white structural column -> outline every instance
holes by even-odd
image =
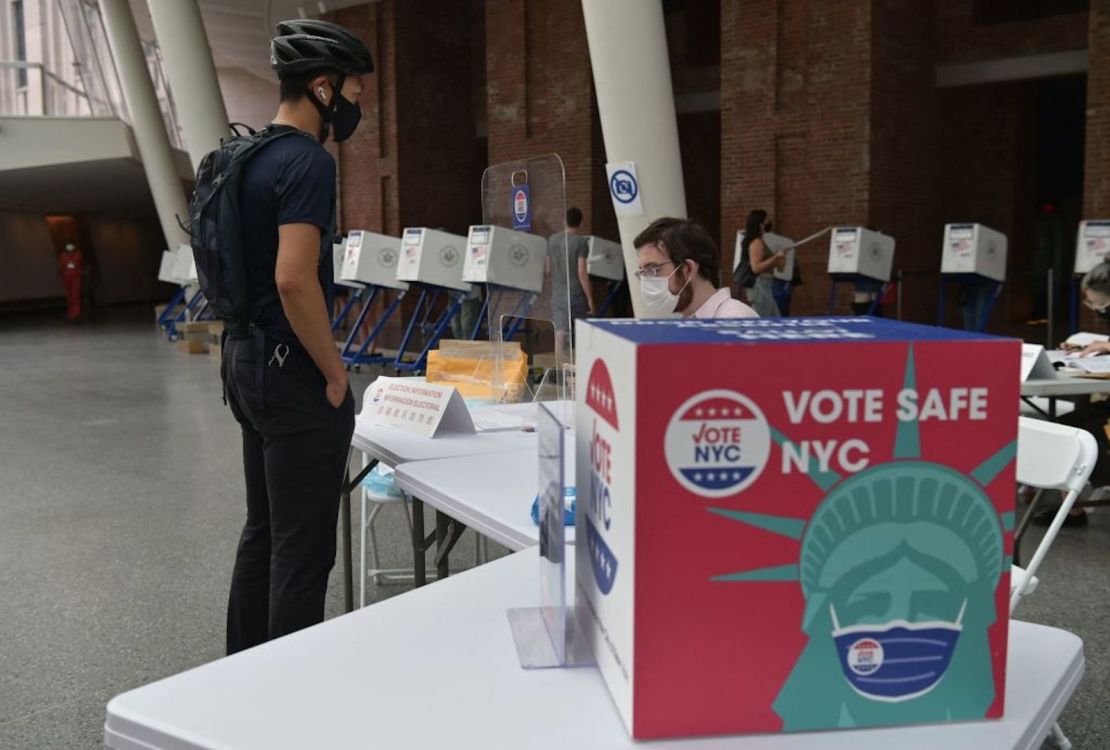
[[[662,3],[642,0],[582,0],[589,49],[607,162],[634,162],[643,212],[641,216],[617,216],[633,306],[638,318],[643,316],[638,279],[634,273],[638,266],[632,241],[652,220],[664,216],[686,217],[686,207],[676,117],[666,41]]]
[[[189,240],[177,222],[176,216],[186,217],[187,209],[183,186],[176,169],[174,157],[128,0],[100,0],[105,28],[119,74],[122,91],[132,119],[132,128],[168,247],[173,248]]]
[[[204,155],[218,146],[221,137],[226,136],[228,120],[224,103],[201,14],[196,0],[148,0],[154,28],[165,65],[165,70],[177,108],[192,165],[196,169]]]

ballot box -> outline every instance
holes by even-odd
[[[1086,274],[1105,259],[1106,254],[1110,249],[1110,220],[1088,220],[1080,222],[1077,237],[1074,270],[1074,274]]]
[[[995,719],[1003,715],[1008,623],[1009,541],[1013,521],[1021,343],[1014,340],[866,317],[717,320],[594,320],[577,322],[576,487],[576,616],[619,713],[635,739],[746,733],[769,733]]]
[[[462,276],[467,239],[461,236],[427,228],[406,228],[402,235],[401,255],[399,259],[396,278],[400,281],[415,282],[461,291],[470,292],[470,284],[463,281]]]
[[[831,231],[827,272],[835,279],[850,280],[864,278],[888,283],[891,276],[895,246],[895,238],[863,227],[836,227]]]
[[[941,274],[960,275],[972,274],[1000,282],[1005,281],[1006,271],[1007,239],[1005,235],[981,224],[972,223],[946,224],[944,234]]]
[[[536,235],[492,225],[476,225],[469,228],[462,280],[467,282],[484,283],[519,290],[538,293],[543,290],[547,252],[547,238]]]
[[[408,284],[397,279],[399,260],[402,254],[401,239],[362,230],[352,230],[348,234],[345,244],[340,277],[343,281],[403,290],[408,288]]]
[[[621,243],[615,242],[591,235],[587,237],[588,248],[587,269],[589,275],[613,281],[623,281],[625,273],[625,268]]]

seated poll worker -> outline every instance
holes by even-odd
[[[1101,400],[1077,407],[1074,411],[1057,419],[1061,423],[1086,430],[1095,438],[1099,450],[1097,462],[1090,478],[1091,487],[1100,488],[1110,486],[1110,443],[1105,428],[1110,418],[1110,400]],[[1101,320],[1110,321],[1110,263],[1102,262],[1085,275],[1081,284],[1083,304],[1096,313]],[[1093,356],[1110,354],[1110,342],[1095,342],[1085,347],[1077,347],[1064,342],[1059,348],[1078,352],[1080,356]],[[1065,526],[1086,526],[1087,517],[1084,509],[1080,508],[1072,511],[1065,522]],[[1049,525],[1055,511],[1046,511],[1035,517],[1034,522],[1040,525]],[[1089,499],[1085,492],[1080,499]]]
[[[642,301],[649,317],[666,317],[678,312],[683,318],[752,318],[759,317],[751,307],[733,298],[728,287],[718,287],[721,263],[720,251],[707,230],[695,221],[664,217],[656,220],[635,238],[634,245],[637,250]]]

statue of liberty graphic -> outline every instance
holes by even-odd
[[[1013,513],[1000,517],[984,490],[1015,458],[1016,442],[999,447],[970,476],[922,458],[917,420],[899,423],[892,459],[844,479],[834,472],[809,471],[809,477],[826,496],[808,520],[714,508],[709,512],[801,542],[797,565],[735,572],[713,578],[722,582],[799,581],[806,603],[801,625],[809,640],[772,705],[788,731],[983,718],[996,697],[988,629],[996,620],[995,594],[1008,561],[1003,550],[1003,532],[1012,526]],[[916,388],[913,348],[909,349],[905,372],[905,388]],[[772,435],[779,447],[792,441],[774,429]]]

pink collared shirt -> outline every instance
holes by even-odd
[[[699,319],[726,318],[759,318],[758,314],[751,307],[736,299],[732,298],[730,288],[719,288],[691,317]]]

